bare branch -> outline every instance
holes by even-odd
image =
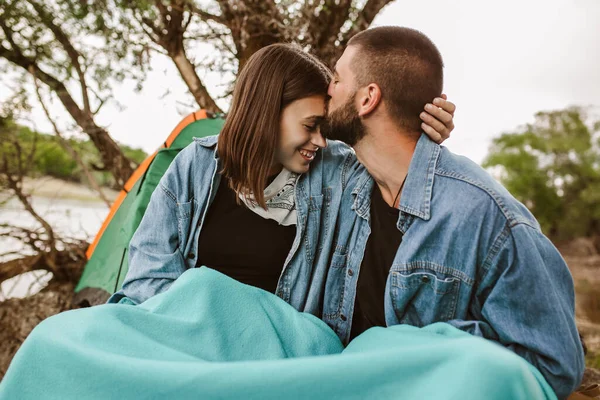
[[[312,44],[318,48],[322,48],[330,43],[334,43],[342,27],[349,17],[352,1],[350,0],[325,0],[322,6],[322,9],[318,15],[312,18],[310,25],[308,26],[308,30],[314,32],[313,36],[315,40]]]
[[[184,14],[188,11],[187,7],[187,0],[171,0],[171,5],[169,14],[171,18],[170,18],[168,26],[173,28],[173,31],[181,30],[181,34],[185,31],[182,29],[184,25]]]
[[[169,25],[169,21],[167,17],[169,13],[166,6],[163,4],[161,0],[155,0],[155,4],[159,12],[162,19],[162,24],[165,28]]]
[[[118,183],[124,184],[129,177],[133,172],[130,161],[123,153],[118,146],[110,136],[106,130],[97,125],[90,113],[81,110],[66,88],[63,82],[45,72],[37,65],[35,61],[25,56],[18,48],[13,50],[7,49],[0,44],[0,56],[31,73],[32,68],[38,78],[48,86],[56,94],[67,111],[75,121],[88,135],[101,154],[104,165],[104,170],[110,170]],[[4,29],[3,23],[0,19],[0,25]]]
[[[77,152],[62,135],[44,102],[40,92],[40,88],[34,70],[32,73],[34,80],[35,87],[38,100],[48,120],[53,127],[55,133],[64,149],[66,150],[82,169],[89,183],[100,196],[109,209],[111,207],[111,203],[105,195],[100,186],[83,161]]]
[[[192,13],[188,13],[187,16],[183,22],[183,25],[182,32],[186,32],[193,18],[193,14]]]
[[[224,25],[226,24],[226,20],[221,16],[215,15],[202,10],[195,5],[191,0],[188,4],[188,6],[190,9],[191,13],[200,17],[200,19],[206,22],[209,21],[213,21],[220,24]]]
[[[41,233],[40,234],[39,229],[35,230],[28,229],[21,227],[11,226],[7,224],[1,224],[0,227],[4,230],[0,232],[0,237],[5,237],[14,239],[18,240],[31,248],[36,253],[47,251],[47,250],[44,246],[40,247],[38,243],[45,243]]]
[[[16,43],[13,37],[13,31],[10,29],[8,27],[5,23],[3,19],[0,19],[0,26],[5,34],[7,40],[11,46],[12,51],[18,56],[19,56],[23,57],[23,53],[21,51],[19,47]],[[6,49],[2,46],[1,46],[3,50],[9,51],[11,50]]]
[[[38,135],[36,131],[33,138],[32,146],[26,161],[27,167],[27,172],[23,171],[22,174],[24,175],[29,172],[29,170],[33,167],[34,163],[34,159],[37,147]]]
[[[96,116],[105,103],[105,99],[98,98],[99,103],[95,110],[92,111],[92,114]]]
[[[187,57],[183,49],[178,54],[170,55],[181,75],[195,99],[198,105],[203,108],[213,112],[223,112],[218,106],[210,95],[197,74],[195,67]]]
[[[11,171],[4,171],[7,178],[8,188],[14,192],[26,211],[30,213],[34,218],[37,221],[42,225],[48,238],[44,241],[49,249],[46,261],[55,271],[56,267],[55,263],[56,243],[55,236],[52,228],[47,221],[40,216],[33,208],[27,195],[23,192],[22,187],[19,183],[23,181],[23,176],[21,175],[16,178],[12,177]],[[5,167],[9,167],[5,156]]]
[[[63,47],[67,53],[76,72],[80,83],[83,102],[84,104],[84,111],[91,114],[91,110],[88,93],[88,87],[84,73],[79,60],[81,55],[73,46],[69,38],[63,30],[53,22],[53,18],[51,14],[48,13],[42,5],[32,0],[27,0],[32,6],[40,17],[41,22],[51,30],[57,40]]]
[[[25,296],[27,297],[31,295],[32,295],[32,291],[34,287],[34,286],[38,285],[41,286],[41,282],[40,284],[41,279],[46,277],[46,275],[44,274],[42,275],[36,276],[36,279],[31,282],[26,292]],[[35,272],[33,273],[37,275]]]
[[[90,88],[89,87],[89,91],[94,95],[96,99],[99,103],[97,107],[92,111],[92,115],[96,115],[101,109],[104,104],[106,103],[107,99],[108,98],[102,98],[94,89]]]
[[[80,274],[80,270],[84,263],[82,262],[85,258],[84,254],[87,243],[80,241],[66,244],[67,249],[56,252],[56,264],[61,266],[60,271],[53,271],[47,263],[47,257],[48,253],[43,252],[38,254],[29,256],[0,263],[0,282],[7,280],[24,273],[36,270],[45,270],[53,273],[53,280],[75,282]]]
[[[386,6],[395,0],[368,0],[364,7],[358,14],[357,18],[353,22],[352,27],[347,32],[342,35],[341,45],[344,46],[352,36],[368,28],[378,13]]]
[[[23,256],[23,253],[20,251],[7,251],[9,252],[0,253],[0,259],[2,259],[8,256],[15,256],[15,255],[19,256]],[[1,233],[0,236],[3,236]]]
[[[148,27],[153,32],[155,36],[150,35],[151,39],[158,43],[162,45],[162,37],[164,34],[160,28],[156,27],[151,19],[142,16],[141,19],[142,25]]]

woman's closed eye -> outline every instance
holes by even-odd
[[[307,131],[311,133],[316,132],[319,126],[318,124],[311,125],[307,125],[305,124],[304,126]]]

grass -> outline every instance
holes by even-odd
[[[600,369],[600,354],[587,352],[586,359],[585,358],[586,363],[586,367],[591,368]]]
[[[591,284],[589,281],[586,280],[579,286],[577,295],[581,297],[581,310],[590,321],[597,324],[600,324],[600,290],[596,286]]]

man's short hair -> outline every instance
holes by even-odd
[[[359,87],[365,86],[371,83],[376,83],[382,91],[382,99],[386,104],[391,117],[405,129],[417,135],[422,132],[419,114],[423,111],[424,105],[441,95],[443,86],[443,61],[440,52],[430,39],[417,30],[403,27],[386,26],[369,29],[359,33],[349,40],[348,46],[355,46],[359,49],[355,54],[351,64]]]

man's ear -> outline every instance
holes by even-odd
[[[358,113],[360,117],[364,117],[370,114],[375,111],[378,106],[381,102],[382,93],[380,88],[376,83],[372,83],[360,89],[357,93],[357,99],[359,102],[357,106]]]

